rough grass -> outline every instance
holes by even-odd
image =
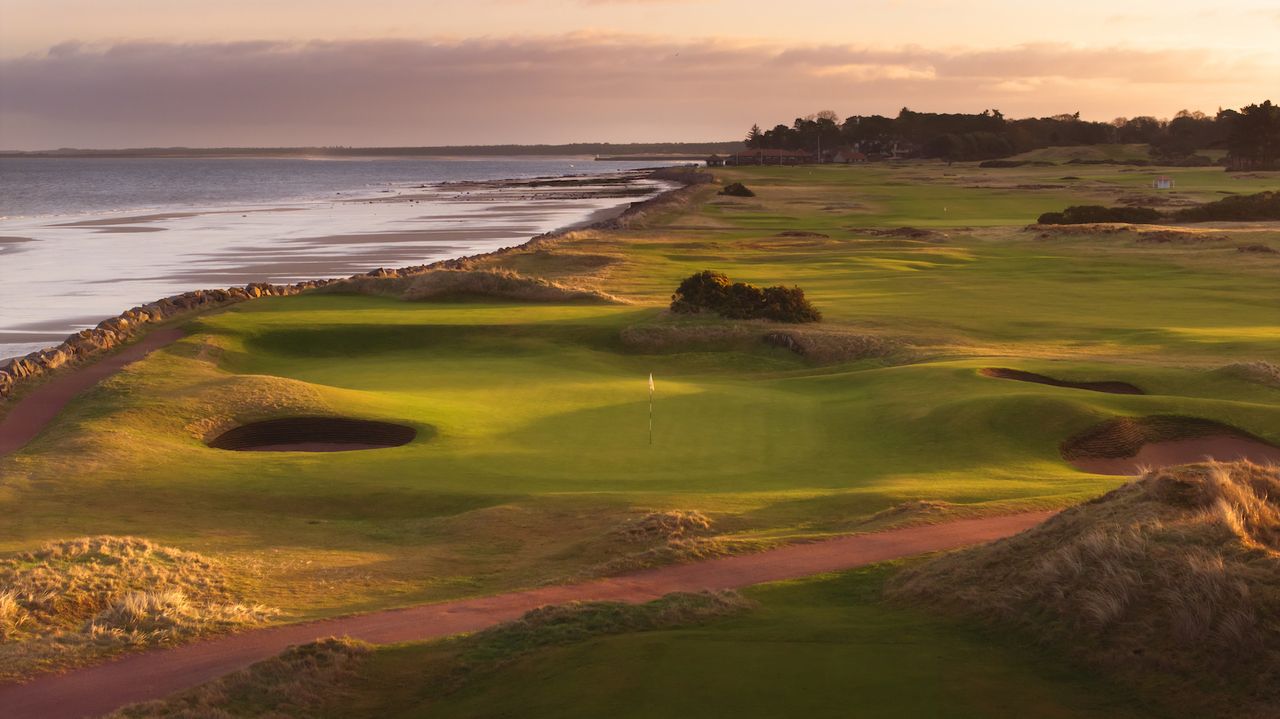
[[[626,523],[615,532],[628,541],[636,542],[657,539],[669,540],[683,538],[711,531],[712,521],[699,511],[667,510],[669,511],[652,512]]]
[[[588,569],[582,577],[612,575],[670,564],[695,561],[761,550],[777,544],[777,542],[752,538],[717,535],[711,519],[699,511],[668,510],[650,513],[625,522],[609,533],[601,553],[610,558]]]
[[[202,556],[131,537],[96,536],[53,543],[0,561],[0,678],[16,678],[37,669],[70,664],[128,647],[175,643],[193,637],[259,623],[275,614],[274,609],[235,602],[230,573],[224,566]]]
[[[443,697],[458,690],[474,677],[488,674],[521,657],[546,648],[580,643],[598,637],[695,625],[747,611],[754,604],[733,592],[673,593],[654,601],[637,605],[614,602],[594,602],[551,605],[532,610],[520,618],[477,633],[436,643],[448,652],[448,660],[427,665],[414,690],[419,698]],[[370,653],[370,645],[345,639],[331,638],[289,649],[277,657],[256,664],[244,670],[164,700],[125,707],[111,716],[117,719],[221,719],[233,717],[313,717],[344,701],[344,688]]]
[[[825,365],[877,358],[886,358],[903,353],[903,347],[895,341],[882,337],[835,329],[798,328],[768,332],[763,339],[768,344],[789,349],[814,364]]]
[[[776,347],[788,350],[814,364],[823,365],[900,355],[904,352],[903,346],[895,340],[838,328],[818,328],[802,327],[779,329],[779,323],[746,320],[714,323],[689,323],[667,322],[639,324],[625,327],[619,335],[624,347],[634,352],[661,354],[697,351],[747,351],[764,347]]]
[[[629,604],[617,602],[576,602],[533,609],[519,619],[476,633],[463,642],[458,664],[465,674],[494,668],[515,658],[541,648],[580,642],[593,637],[648,631],[700,624],[713,619],[746,611],[754,604],[733,591],[718,592],[672,593],[654,601],[641,604]]]
[[[354,670],[372,649],[371,645],[348,639],[328,638],[303,645],[291,647],[278,656],[167,699],[127,706],[110,715],[111,719],[225,719],[250,716],[265,719],[281,717],[311,717],[333,698],[333,688],[353,675]]]
[[[1153,472],[1096,500],[1066,511],[1043,525],[1012,538],[951,554],[906,571],[889,586],[890,597],[982,619],[996,625],[1016,627],[1116,673],[1127,682],[1172,706],[1210,716],[1274,717],[1280,708],[1280,469],[1241,463],[1188,466]]]
[[[438,269],[401,277],[358,276],[330,286],[326,291],[335,292],[351,292],[383,296],[394,296],[409,301],[425,301],[485,298],[523,302],[561,302],[624,303],[622,299],[595,289],[585,288],[546,279],[525,276],[512,270],[494,269],[480,269],[462,270]]]

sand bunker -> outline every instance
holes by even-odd
[[[253,423],[234,428],[220,435],[208,444],[212,448],[239,451],[333,452],[394,447],[408,444],[416,437],[417,431],[411,427],[383,422],[335,417],[292,417]]]
[[[1157,468],[1202,462],[1211,459],[1219,461],[1248,460],[1258,464],[1280,463],[1280,448],[1237,428],[1205,419],[1167,415],[1136,418],[1118,418],[1104,422],[1063,442],[1060,448],[1063,458],[1074,467],[1090,473],[1121,476],[1136,475],[1144,468]]]
[[[1076,382],[1061,380],[1038,374],[1015,369],[1001,368],[985,368],[979,371],[983,376],[1019,381],[1043,384],[1052,386],[1087,390],[1106,393],[1138,395],[1145,394],[1143,390],[1130,383],[1118,381],[1104,381]]]

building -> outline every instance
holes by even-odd
[[[868,156],[862,152],[848,148],[840,148],[830,155],[829,162],[839,164],[858,164],[868,162]]]
[[[1158,189],[1173,189],[1176,183],[1173,178],[1166,176],[1158,176],[1153,182],[1153,188]]]
[[[769,149],[748,149],[730,154],[724,158],[724,165],[793,165],[813,163],[818,161],[817,155],[803,151],[767,148]]]
[[[706,160],[706,167],[723,167],[726,163],[726,158],[722,157],[717,154],[711,154]]]

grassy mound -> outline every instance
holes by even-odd
[[[650,513],[627,521],[611,531],[603,543],[601,554],[609,558],[591,568],[584,576],[607,576],[665,565],[702,560],[762,550],[774,545],[776,541],[721,535],[716,533],[711,519],[699,511],[669,510]]]
[[[127,647],[163,644],[261,622],[275,613],[259,605],[248,606],[235,601],[228,569],[200,555],[157,545],[138,538],[101,536],[59,542],[0,561],[0,678],[15,678],[38,668],[61,665]]]
[[[111,719],[191,719],[198,717],[217,719],[240,716],[297,717],[311,716],[332,698],[332,687],[348,678],[372,649],[370,645],[348,639],[329,638],[287,649],[280,655],[168,699],[127,706],[110,715]],[[245,699],[252,696],[252,708],[246,707]]]
[[[1222,716],[1273,716],[1280,705],[1280,470],[1244,463],[1187,466],[1151,473],[1096,500],[1068,510],[1040,526],[1009,539],[948,555],[905,572],[890,585],[889,596],[1018,628],[1068,649],[1081,659],[1108,667],[1129,683],[1186,710]]]
[[[397,297],[409,301],[449,300],[485,298],[524,302],[552,302],[623,303],[621,299],[597,290],[579,287],[545,279],[525,276],[514,271],[497,269],[457,270],[438,269],[407,276],[391,277],[357,276],[331,286],[327,291],[346,292]]]
[[[657,538],[671,540],[710,531],[712,527],[712,521],[699,511],[668,510],[670,511],[652,512],[629,522],[616,531],[619,535],[630,541],[647,541]]]
[[[754,605],[734,592],[675,593],[649,603],[635,605],[613,602],[572,603],[538,608],[511,622],[470,635],[434,644],[448,651],[448,657],[422,665],[414,675],[416,698],[448,696],[474,677],[487,674],[523,656],[542,649],[580,643],[592,638],[694,625],[745,611]],[[164,717],[312,717],[345,701],[343,687],[371,653],[368,644],[332,638],[288,649],[279,656],[165,700],[125,707],[111,716],[117,719],[158,719]]]
[[[873,358],[885,358],[898,353],[902,349],[896,342],[880,337],[839,330],[820,330],[806,328],[769,332],[763,338],[766,344],[787,349],[817,364],[835,364]]]
[[[739,321],[722,323],[696,322],[668,322],[636,324],[625,328],[619,333],[622,344],[631,351],[644,354],[667,354],[685,352],[748,352],[763,347],[775,347],[787,350],[813,364],[824,365],[904,355],[904,348],[895,340],[837,328],[798,327],[778,331],[775,324],[755,321]]]

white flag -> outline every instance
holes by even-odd
[[[655,391],[655,386],[652,372],[650,373],[648,381],[649,391],[651,392]]]

